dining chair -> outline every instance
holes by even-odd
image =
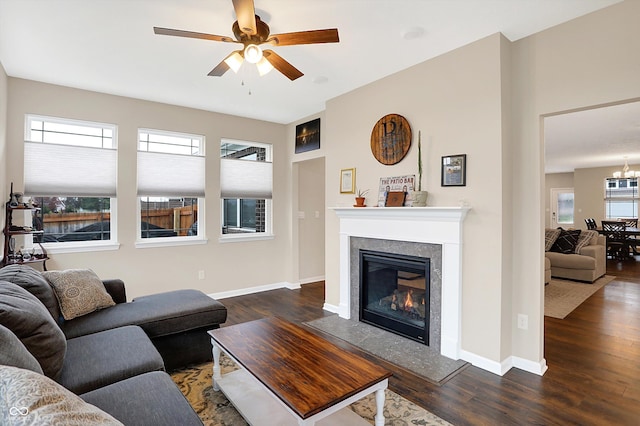
[[[637,235],[627,235],[627,239],[629,242],[631,249],[635,255],[639,254],[638,249],[640,245],[640,237]],[[638,228],[638,218],[623,218],[622,221],[626,223],[627,228],[631,227],[634,228]]]
[[[597,225],[595,219],[593,218],[586,218],[585,221],[586,225],[588,230],[593,230],[597,229]]]
[[[607,256],[615,259],[622,260],[629,257],[630,244],[626,237],[626,222],[620,221],[602,221],[602,233],[606,236]]]

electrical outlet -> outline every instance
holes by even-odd
[[[524,314],[518,314],[517,320],[517,324],[519,329],[527,330],[528,328],[528,316]]]
[[[204,280],[205,278],[205,271],[203,270],[199,270],[198,273],[198,279],[200,280]]]

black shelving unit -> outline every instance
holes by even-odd
[[[44,248],[41,244],[45,233],[42,229],[42,210],[38,207],[32,207],[21,204],[16,205],[10,201],[5,204],[5,225],[3,230],[4,236],[4,246],[3,257],[1,266],[5,266],[13,264],[34,264],[41,263],[44,271],[46,271],[46,262],[49,258]],[[15,247],[15,236],[33,235],[33,245],[39,247],[39,253],[33,254],[29,251],[23,252],[18,248]],[[32,226],[18,226],[13,224],[13,216],[15,212],[24,212],[30,210],[32,217]]]

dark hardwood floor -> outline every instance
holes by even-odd
[[[545,356],[549,369],[543,377],[514,368],[501,377],[472,366],[468,367],[441,386],[434,385],[399,368],[367,354],[362,355],[378,362],[395,373],[390,380],[391,389],[442,418],[456,425],[640,425],[640,257],[636,263],[632,259],[624,262],[608,261],[608,274],[617,276],[616,280],[601,289],[563,320],[545,317]],[[225,326],[273,315],[277,315],[295,322],[303,322],[331,314],[322,310],[324,299],[324,282],[305,285],[299,290],[282,289],[221,300],[228,307],[229,317]],[[338,345],[347,345],[338,339],[323,335]]]

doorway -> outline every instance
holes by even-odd
[[[575,219],[574,211],[575,206],[574,199],[574,188],[551,188],[550,195],[551,198],[550,203],[550,227],[554,229],[560,227],[566,229],[574,227]]]
[[[301,284],[325,280],[325,216],[326,212],[325,199],[325,158],[318,158],[300,162],[294,164],[294,168],[297,168],[297,213],[298,279]]]

